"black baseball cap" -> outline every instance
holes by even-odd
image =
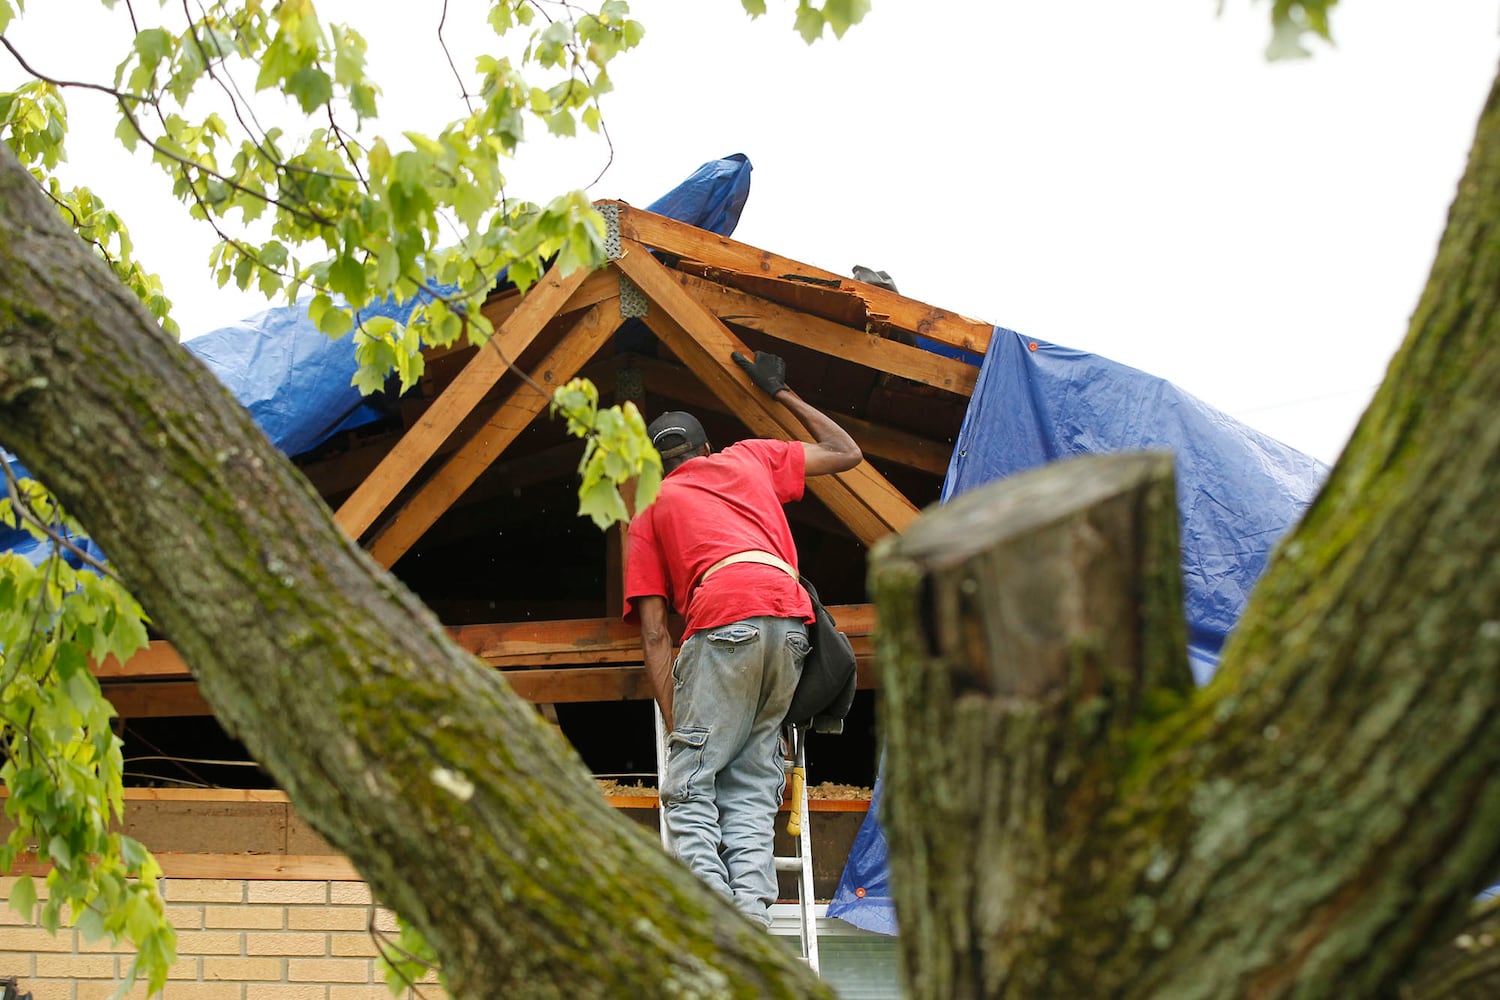
[[[691,414],[683,411],[669,411],[660,415],[649,425],[648,430],[651,440],[663,459],[670,459],[694,451],[707,443],[707,436],[699,420]]]

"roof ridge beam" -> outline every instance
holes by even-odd
[[[765,251],[701,229],[615,201],[599,201],[596,205],[618,205],[621,235],[649,247],[692,260],[754,274],[778,277],[790,274],[836,281],[865,300],[868,311],[889,317],[894,326],[947,345],[980,354],[985,354],[994,330],[993,324],[961,315],[855,279]]]

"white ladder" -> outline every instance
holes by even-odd
[[[819,971],[819,957],[810,833],[810,822],[805,774],[805,729],[796,725],[787,725],[784,730],[788,758],[782,762],[790,777],[790,809],[786,830],[793,840],[793,854],[775,858],[776,870],[797,872],[801,954],[815,974]]]
[[[774,857],[776,872],[788,871],[797,873],[798,908],[801,955],[815,974],[819,971],[819,957],[807,792],[805,777],[805,733],[799,726],[789,725],[784,730],[787,758],[782,761],[790,779],[790,810],[786,829],[793,841],[793,854]],[[654,707],[659,792],[665,782],[668,734],[659,706]],[[665,812],[659,802],[659,828],[662,847],[671,853],[670,836],[665,819]]]

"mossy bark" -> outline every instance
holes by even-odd
[[[905,933],[920,934],[931,909],[953,909],[946,954],[932,942],[906,942],[909,975],[940,974],[961,985],[949,995],[1177,997],[1365,997],[1424,994],[1440,980],[1415,977],[1426,954],[1447,951],[1443,983],[1482,981],[1490,948],[1452,949],[1474,894],[1500,875],[1500,516],[1500,177],[1500,98],[1491,92],[1427,287],[1403,348],[1320,496],[1275,555],[1208,687],[1183,699],[1168,675],[1143,675],[1145,689],[1102,689],[1103,704],[1078,697],[1086,672],[1058,674],[1038,690],[963,681],[985,673],[998,639],[963,646],[940,617],[929,631],[912,602],[948,564],[929,556],[871,571],[882,626],[900,632],[882,638],[882,705],[889,731],[887,800],[898,911]],[[1010,847],[984,869],[931,882],[931,895],[916,898],[902,883],[938,861],[979,857],[974,841],[997,836]],[[957,694],[945,739],[903,737],[896,721],[934,713],[933,701]],[[946,822],[958,844],[915,834],[926,821]],[[1086,741],[1101,716],[1111,720],[1113,739]],[[973,796],[985,796],[990,816],[972,815]],[[1080,774],[1105,801],[1085,800]],[[957,713],[983,720],[967,728]]]
[[[0,148],[0,440],[58,495],[108,553],[111,562],[192,668],[215,713],[288,792],[301,814],[352,861],[382,901],[413,922],[436,948],[457,997],[829,996],[787,948],[744,921],[662,853],[658,844],[609,809],[579,761],[497,675],[454,646],[425,607],[344,537],[315,493],[206,369],[171,340],[76,238],[8,150]]]
[[[880,614],[881,699],[886,740],[887,830],[892,854],[892,885],[900,916],[906,977],[917,997],[1097,995],[1098,961],[1076,962],[1064,973],[1054,963],[1074,942],[1073,917],[1079,893],[1090,894],[1105,874],[1085,851],[1112,803],[1137,719],[1156,717],[1182,703],[1191,690],[1182,607],[1172,461],[1165,455],[1089,457],[998,483],[959,498],[876,548],[869,580]]]

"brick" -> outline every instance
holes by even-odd
[[[326,1000],[329,988],[324,985],[300,984],[292,985],[247,984],[245,992],[244,1000]]]
[[[391,910],[382,908],[377,910],[375,921],[375,925],[378,930],[393,933],[397,932],[397,915]]]
[[[117,942],[112,940],[106,935],[95,941],[91,942],[84,941],[80,935],[77,939],[73,950],[80,954],[95,954],[134,955],[135,951],[134,945],[128,940],[123,938]]]
[[[285,932],[247,932],[245,936],[245,954],[252,956],[311,956],[322,957],[327,954],[328,944],[326,935],[315,933]]]
[[[196,930],[203,929],[203,907],[199,905],[166,905],[165,910],[166,916],[176,930]]]
[[[57,978],[82,979],[115,978],[118,974],[116,958],[110,955],[79,956],[75,955],[38,955],[35,962],[35,975],[40,978]]]
[[[245,988],[238,983],[168,983],[166,989],[162,991],[161,1000],[242,1000],[245,994]]]
[[[286,909],[282,906],[260,906],[250,905],[224,906],[210,905],[203,908],[204,927],[208,929],[221,929],[232,928],[266,930],[283,930],[286,926]]]
[[[329,887],[329,903],[341,905],[355,905],[368,906],[372,901],[372,896],[367,884],[360,882],[332,882]]]
[[[199,956],[179,952],[180,958],[168,968],[168,980],[198,980],[200,976],[199,964],[200,960]],[[123,963],[121,969],[128,968],[128,963]]]
[[[369,924],[369,912],[368,908],[315,906],[286,908],[288,930],[319,930],[342,931],[364,930]]]
[[[106,1000],[114,996],[120,984],[117,979],[107,981],[82,981],[77,983],[76,1000]],[[123,1000],[146,1000],[147,995],[144,981],[138,980],[136,985],[124,995]],[[160,996],[163,998],[167,995],[164,990]]]
[[[280,982],[285,979],[285,959],[278,957],[251,958],[247,957],[205,957],[202,961],[202,979],[212,981],[230,981],[234,982],[267,981]]]
[[[379,954],[375,940],[367,931],[358,933],[337,933],[329,935],[330,955],[342,957],[375,957]]]
[[[244,934],[236,931],[183,931],[178,933],[177,949],[179,954],[204,956],[215,955],[242,955]]]
[[[289,982],[304,983],[368,983],[371,979],[371,964],[368,960],[331,958],[305,959],[288,959],[287,978]]]
[[[247,901],[253,903],[327,903],[329,894],[329,883],[322,881],[289,881],[253,880],[247,883]]]
[[[236,983],[207,983],[169,982],[159,994],[153,994],[150,1000],[242,1000],[243,987]],[[108,1000],[118,987],[118,983],[79,982],[76,1000]],[[146,1000],[147,995],[144,981],[139,981],[125,996],[125,1000]]]
[[[383,982],[367,985],[331,985],[329,989],[328,1000],[393,1000],[393,996]],[[424,1000],[439,1000],[444,995],[439,991],[431,991],[423,990]],[[404,992],[396,996],[405,997]]]
[[[164,989],[160,1000],[242,1000],[244,987],[236,983],[169,983]]]
[[[22,979],[18,985],[23,994],[29,992],[34,1000],[73,1000],[74,994],[72,981],[30,981]]]
[[[166,879],[161,881],[164,898],[173,903],[201,902],[208,903],[235,903],[245,901],[245,882],[240,880],[191,879]]]
[[[73,953],[75,934],[70,930],[61,930],[55,936],[40,928],[31,928],[5,932],[4,945],[7,951],[20,955],[39,953]]]

